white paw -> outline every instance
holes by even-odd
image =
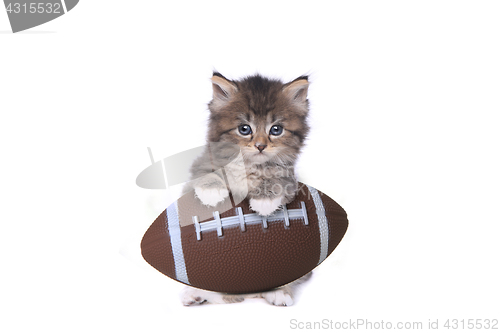
[[[184,306],[198,305],[201,304],[205,303],[207,301],[205,297],[194,288],[185,288],[182,293],[181,296],[181,301]]]
[[[262,296],[268,303],[273,305],[280,306],[290,306],[294,304],[293,299],[291,293],[285,288],[281,288],[283,289],[278,289],[263,293]]]
[[[204,205],[215,206],[220,202],[224,201],[229,195],[229,191],[224,188],[207,188],[195,187],[195,193],[196,195]]]
[[[204,290],[191,287],[185,287],[181,295],[181,301],[184,306],[199,305],[207,303],[215,304],[234,303],[242,302],[245,299],[243,295],[239,295],[225,294],[214,292]]]
[[[275,211],[281,206],[282,198],[283,197],[276,197],[278,198],[270,199],[253,199],[255,198],[250,199],[250,208],[254,211],[263,216],[267,216],[271,214]]]

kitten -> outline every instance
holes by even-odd
[[[204,154],[193,163],[191,170],[192,180],[183,191],[193,190],[204,205],[214,206],[229,199],[239,202],[248,196],[251,209],[260,215],[267,216],[294,199],[298,186],[294,171],[295,163],[309,131],[307,122],[308,110],[307,92],[309,83],[306,75],[285,84],[277,80],[265,78],[259,75],[250,76],[238,81],[229,80],[215,71],[212,78],[213,98],[209,105],[210,115],[208,127],[207,148]],[[185,305],[200,304],[205,302],[218,303],[241,301],[245,296],[213,293],[187,287],[182,299]],[[252,297],[264,297],[270,304],[281,305],[293,305],[293,289],[298,283],[293,283],[266,293],[249,295]],[[210,149],[215,142],[217,149]]]
[[[294,172],[294,166],[309,130],[306,120],[308,113],[308,102],[307,98],[308,80],[307,76],[302,76],[286,84],[279,81],[264,78],[259,75],[251,76],[239,81],[231,81],[218,73],[214,73],[212,78],[213,88],[213,100],[209,103],[210,115],[208,130],[208,142],[222,142],[235,145],[241,152],[241,159],[232,160],[227,176],[233,196],[241,199],[248,196],[251,208],[261,215],[268,216],[281,206],[292,201],[298,188]],[[194,181],[190,184],[199,199],[205,204],[213,206],[227,198],[229,194],[221,169],[213,173],[214,162],[217,168],[231,157],[230,148],[218,149],[220,164],[207,154],[199,158],[193,165],[191,171]]]

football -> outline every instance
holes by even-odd
[[[260,216],[250,209],[248,198],[235,205],[231,196],[214,207],[204,206],[192,191],[184,195],[162,212],[145,233],[141,243],[142,256],[154,268],[173,279],[191,286],[207,290],[228,293],[251,293],[267,291],[298,279],[309,272],[326,259],[339,243],[347,230],[348,222],[347,215],[343,208],[326,195],[312,187],[299,183],[299,189],[293,201],[267,217]]]

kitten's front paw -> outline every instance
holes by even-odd
[[[195,193],[196,195],[204,205],[215,206],[219,203],[225,200],[229,195],[229,191],[224,188],[210,188],[195,187]]]
[[[282,203],[282,197],[277,197],[273,199],[264,198],[262,199],[257,199],[251,198],[250,201],[250,208],[259,214],[259,215],[266,216],[270,215],[280,207]]]
[[[292,295],[288,289],[284,288],[279,288],[281,289],[278,289],[263,293],[262,296],[269,304],[279,306],[290,306],[294,304],[293,300]]]

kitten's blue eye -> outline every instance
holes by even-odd
[[[272,135],[276,136],[281,135],[283,131],[283,127],[279,125],[273,125],[270,130],[270,135]]]
[[[238,129],[240,133],[241,134],[246,136],[247,135],[251,134],[252,132],[252,130],[250,126],[248,125],[240,125],[238,128]]]

